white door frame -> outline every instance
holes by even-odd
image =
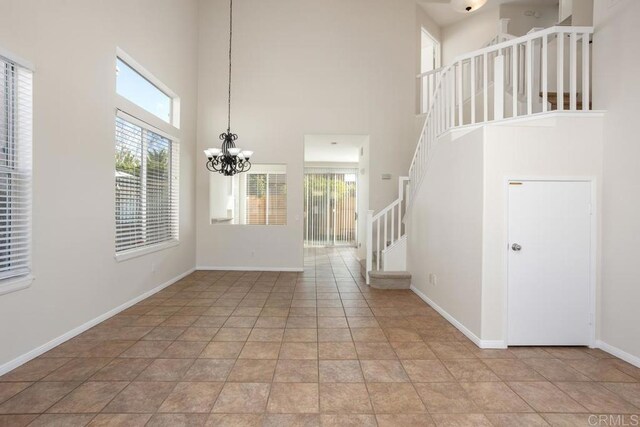
[[[441,67],[442,60],[441,51],[441,43],[439,39],[435,37],[423,26],[421,26],[421,31],[420,35],[421,39],[420,41],[422,42],[422,37],[424,33],[428,38],[432,40],[434,47],[434,55],[435,61],[433,69],[437,69]],[[420,73],[424,72],[422,68],[422,49],[423,47],[421,42],[420,45]]]
[[[503,288],[504,292],[503,309],[503,331],[504,341],[507,347],[509,346],[508,337],[508,321],[509,317],[508,306],[508,294],[509,290],[508,275],[509,261],[508,263],[509,247],[509,182],[516,182],[538,181],[549,182],[588,182],[591,186],[591,226],[590,269],[589,298],[589,348],[596,348],[596,339],[597,305],[596,301],[598,241],[597,180],[595,176],[519,176],[506,176],[504,180],[504,191],[505,201],[504,212],[505,218],[503,232]]]

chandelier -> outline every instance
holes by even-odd
[[[219,138],[222,142],[221,148],[211,148],[204,150],[207,160],[206,166],[209,171],[214,172],[218,172],[226,176],[232,176],[239,173],[248,171],[251,167],[250,158],[254,152],[236,147],[235,142],[239,136],[231,132],[230,128],[231,110],[231,91],[232,51],[232,25],[233,19],[232,15],[233,7],[233,0],[230,0],[229,52],[229,67],[228,90],[228,124],[227,131],[221,134]]]

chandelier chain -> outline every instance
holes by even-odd
[[[230,11],[229,16],[230,20],[229,29],[229,66],[228,89],[228,127],[227,131],[230,132],[231,107],[231,101],[232,67],[232,44],[233,22],[233,0],[230,0]]]
[[[204,150],[208,160],[206,164],[207,169],[212,172],[218,172],[226,176],[233,176],[239,173],[248,171],[251,167],[250,159],[253,153],[252,151],[243,151],[234,144],[238,137],[230,131],[231,113],[232,68],[232,49],[233,27],[233,0],[229,0],[229,49],[228,54],[229,58],[228,93],[228,125],[226,133],[219,134],[219,139],[223,141],[220,149],[214,148]]]

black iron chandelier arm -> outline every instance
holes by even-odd
[[[209,158],[206,164],[207,169],[212,172],[218,172],[226,176],[231,176],[239,173],[248,171],[251,167],[251,163],[249,159],[244,158],[237,156],[225,155],[218,156]]]

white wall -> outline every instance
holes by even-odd
[[[534,27],[539,27],[546,28],[555,25],[558,21],[558,5],[532,4],[504,4],[500,5],[499,16],[500,19],[509,19],[508,30],[509,34],[520,37],[524,35]],[[528,16],[524,14],[528,11],[536,12],[538,16]]]
[[[441,28],[442,50],[442,65],[446,66],[451,64],[456,56],[482,48],[488,42],[496,36],[498,31],[499,15],[499,8],[491,8],[486,10],[475,13],[465,19],[445,27]]]
[[[34,168],[33,229],[33,271],[36,279],[30,288],[0,296],[0,366],[29,351],[191,269],[194,265],[194,183],[193,168],[195,140],[196,68],[196,3],[192,1],[153,0],[94,2],[71,0],[51,2],[40,0],[0,0],[0,46],[35,64],[34,95],[33,164]],[[182,127],[177,133],[181,141],[180,214],[180,246],[119,263],[114,260],[115,225],[114,164],[115,118],[115,58],[117,45],[131,55],[182,98]]]
[[[239,146],[255,151],[252,161],[260,163],[286,163],[288,176],[288,221],[285,227],[211,226],[208,222],[208,176],[202,156],[198,157],[197,178],[197,264],[202,267],[267,268],[301,269],[303,265],[303,144],[305,134],[357,134],[370,136],[370,153],[369,184],[377,189],[370,196],[370,207],[379,210],[397,197],[397,176],[406,173],[416,142],[413,137],[416,55],[417,48],[415,36],[416,6],[412,0],[331,0],[319,2],[310,0],[280,0],[276,1],[247,0],[234,3],[234,48],[232,130],[239,135]],[[219,144],[218,134],[226,129],[228,0],[201,0],[199,15],[199,97],[198,150]],[[382,173],[392,173],[393,179],[385,182],[379,178]]]
[[[442,37],[441,30],[441,26],[436,23],[426,12],[420,5],[416,5],[417,10],[416,14],[417,30],[417,36],[420,40],[422,29],[425,29],[432,37],[438,41],[441,41]],[[420,45],[418,43],[418,48]]]
[[[602,118],[598,115],[578,117],[541,118],[524,121],[489,125],[471,131],[460,129],[439,139],[429,163],[427,173],[408,213],[408,269],[411,273],[413,285],[465,327],[488,345],[499,345],[506,340],[505,324],[507,216],[506,177],[518,178],[533,177],[593,177],[597,191],[596,202],[596,214],[601,211],[602,181]],[[431,272],[437,276],[437,284],[428,283]],[[600,265],[596,263],[596,279],[598,290]],[[606,318],[597,317],[598,322],[605,326]],[[599,249],[601,238],[594,242]]]
[[[638,282],[640,275],[640,248],[637,243],[640,232],[640,170],[638,160],[640,156],[640,145],[638,141],[638,108],[637,101],[640,96],[640,81],[637,76],[640,65],[637,42],[640,38],[640,27],[636,21],[640,13],[640,2],[633,0],[622,0],[615,2],[604,0],[596,0],[594,12],[595,33],[593,47],[593,94],[594,108],[607,110],[604,120],[604,177],[602,279],[602,317],[601,340],[640,358],[640,312],[637,305],[640,300],[640,288]]]
[[[501,340],[506,338],[505,322],[506,277],[507,207],[505,178],[510,177],[514,178],[535,177],[594,177],[597,190],[596,202],[601,199],[602,171],[602,117],[583,117],[536,119],[519,123],[486,126],[484,152],[484,180],[485,184],[484,209],[482,317],[482,340]],[[596,214],[601,210],[597,203]]]
[[[412,285],[479,337],[481,332],[482,250],[483,140],[482,129],[478,129],[451,141],[451,134],[445,136],[438,141],[424,179],[407,215],[407,234],[408,252],[407,269],[412,273]],[[438,277],[435,285],[429,283],[429,274],[434,274]]]

